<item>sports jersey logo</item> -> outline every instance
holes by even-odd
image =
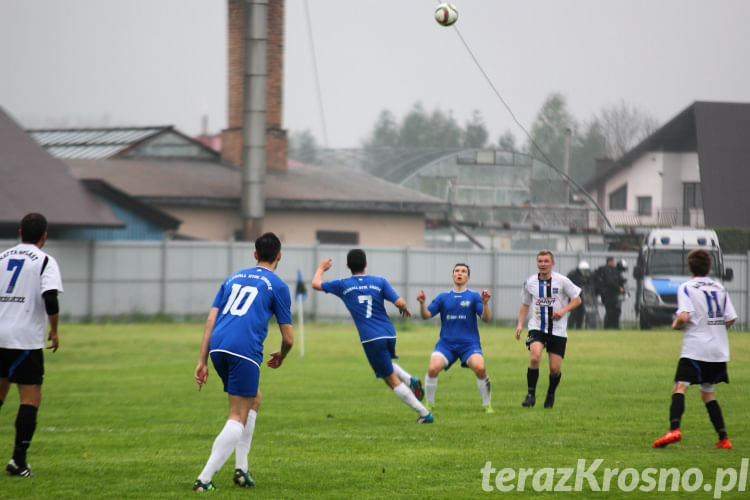
[[[469,307],[470,303],[470,301],[466,300],[460,302],[460,306],[465,307]]]
[[[552,291],[553,294],[558,294],[559,292],[559,288],[554,288],[553,286]]]
[[[541,297],[536,300],[536,305],[539,306],[545,306],[549,307],[553,305],[556,299],[555,297]]]

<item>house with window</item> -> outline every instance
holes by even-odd
[[[750,198],[746,193],[750,178],[750,103],[695,102],[616,161],[602,161],[597,166],[597,176],[584,186],[595,198],[613,225],[628,226],[642,225],[712,227],[749,227],[750,219],[746,215],[750,209]]]

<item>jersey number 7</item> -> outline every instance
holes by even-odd
[[[13,273],[10,280],[6,293],[12,293],[16,284],[19,275],[25,261],[22,259],[9,259],[7,267],[7,270]]]
[[[372,296],[368,295],[359,295],[358,298],[359,303],[363,303],[366,304],[366,313],[365,318],[371,318],[372,316]]]

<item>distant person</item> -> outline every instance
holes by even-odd
[[[577,286],[582,290],[581,296],[582,300],[581,306],[574,309],[570,312],[569,319],[569,326],[574,329],[579,329],[583,328],[586,322],[587,308],[587,295],[590,295],[593,288],[593,279],[590,270],[589,262],[581,260],[575,269],[568,273],[567,277]],[[586,324],[587,329],[590,326]]]
[[[610,256],[606,258],[606,264],[600,267],[596,270],[595,279],[597,291],[601,297],[605,308],[604,329],[620,329],[621,302],[625,281],[620,272],[617,268],[614,257]]]
[[[479,293],[467,288],[470,277],[470,270],[468,264],[456,263],[452,271],[453,286],[451,290],[439,294],[427,307],[425,303],[426,297],[424,291],[420,291],[417,296],[420,306],[421,318],[427,319],[440,314],[441,326],[439,339],[431,355],[425,380],[426,406],[430,409],[434,406],[438,375],[443,370],[448,370],[456,360],[460,360],[461,366],[470,368],[474,372],[485,412],[494,413],[491,404],[491,383],[486,371],[477,323],[477,315],[486,323],[492,318],[489,303],[492,294],[486,289]]]
[[[565,354],[567,339],[567,314],[581,304],[581,289],[565,276],[553,271],[554,257],[550,250],[539,250],[537,257],[538,273],[531,276],[524,282],[521,295],[521,303],[515,333],[517,341],[523,329],[523,324],[531,309],[532,313],[528,321],[528,331],[526,345],[530,353],[530,359],[527,371],[528,394],[522,403],[523,407],[534,407],[536,400],[535,394],[539,373],[539,367],[543,350],[547,349],[549,361],[549,385],[544,404],[544,408],[554,408],[555,392],[561,380],[561,364]]]
[[[60,269],[56,260],[41,250],[47,240],[47,220],[41,213],[29,213],[22,219],[19,232],[21,243],[0,253],[0,408],[6,398],[11,384],[17,384],[20,402],[15,423],[15,443],[12,457],[6,468],[7,473],[14,476],[29,477],[34,476],[27,462],[27,454],[37,423],[37,415],[42,395],[41,390],[44,373],[43,351],[45,347],[55,353],[59,346],[58,326],[59,318],[58,293],[63,291]],[[45,336],[48,322],[49,328],[47,338],[51,345],[45,346]]]
[[[385,278],[366,274],[367,261],[365,252],[360,249],[351,249],[347,255],[347,266],[353,274],[349,277],[327,282],[322,281],[323,273],[332,267],[332,259],[326,259],[320,262],[312,281],[312,288],[336,295],[342,300],[350,313],[357,328],[362,346],[376,377],[382,378],[400,400],[418,413],[417,423],[429,424],[433,422],[433,416],[420,401],[424,398],[424,391],[420,380],[407,372],[392,360],[397,359],[395,350],[396,342],[396,331],[385,309],[385,300],[392,302],[406,318],[411,315],[404,299],[397,294]]]
[[[700,393],[711,421],[718,434],[718,441],[714,448],[731,449],[732,445],[726,431],[721,409],[714,395],[714,385],[723,382],[728,383],[727,363],[730,359],[727,329],[737,320],[737,315],[727,292],[720,283],[708,277],[712,258],[704,249],[690,251],[687,258],[688,266],[692,278],[679,286],[677,294],[678,305],[677,315],[672,324],[673,329],[685,329],[681,352],[675,376],[669,415],[671,430],[655,441],[651,446],[660,448],[682,440],[680,425],[685,406],[685,394],[690,384],[700,384]]]
[[[274,233],[264,233],[255,242],[256,266],[236,272],[225,280],[217,293],[205,324],[198,364],[195,370],[195,377],[199,391],[206,382],[208,375],[207,360],[210,355],[213,366],[221,379],[229,400],[229,416],[222,430],[215,439],[209,459],[193,485],[193,490],[200,491],[216,490],[212,478],[234,451],[236,465],[232,482],[241,487],[251,487],[256,483],[249,473],[248,458],[261,398],[259,386],[260,367],[263,361],[263,345],[267,336],[269,319],[275,315],[282,337],[280,350],[270,354],[267,366],[278,369],[293,345],[293,338],[290,291],[287,285],[274,273],[281,258],[281,242]]]

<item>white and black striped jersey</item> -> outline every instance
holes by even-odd
[[[0,347],[12,349],[39,349],[45,347],[47,316],[42,294],[49,290],[63,291],[61,274],[56,260],[33,244],[22,243],[0,253]]]
[[[581,289],[565,276],[553,271],[549,280],[541,280],[538,274],[531,275],[524,283],[521,298],[522,304],[529,306],[528,330],[538,330],[544,333],[567,337],[566,327],[567,323],[567,314],[557,321],[552,320],[553,311],[565,307],[571,300],[580,295]]]
[[[718,362],[729,362],[729,348],[727,331],[724,323],[736,319],[737,315],[728,294],[721,284],[708,277],[694,277],[679,286],[677,295],[678,303],[677,315],[683,312],[689,313],[689,319],[685,326],[685,333],[680,357],[699,361]]]

